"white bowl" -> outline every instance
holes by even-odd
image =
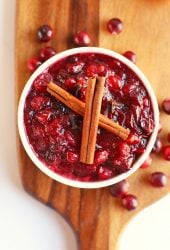
[[[24,147],[28,155],[37,167],[44,173],[53,179],[59,182],[73,187],[84,188],[98,188],[108,186],[117,183],[126,178],[135,172],[142,164],[147,158],[152,149],[158,132],[159,118],[159,113],[157,101],[155,95],[151,86],[149,82],[145,76],[138,67],[126,58],[119,54],[110,50],[102,48],[94,47],[83,47],[79,48],[75,48],[57,54],[42,64],[31,76],[27,82],[22,92],[19,103],[18,112],[18,127],[21,140]],[[74,54],[81,53],[86,53],[84,52],[93,53],[98,53],[108,55],[122,62],[130,68],[141,80],[147,91],[150,97],[153,109],[154,114],[155,126],[152,134],[149,140],[145,151],[134,163],[130,170],[115,177],[111,178],[107,180],[91,182],[83,182],[75,180],[72,180],[55,173],[51,170],[39,160],[36,156],[29,143],[26,133],[25,129],[23,116],[24,112],[23,113],[24,108],[25,100],[28,93],[33,82],[36,78],[39,75],[47,68],[54,63],[63,58]]]

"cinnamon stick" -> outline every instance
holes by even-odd
[[[63,89],[54,83],[52,82],[50,82],[47,86],[47,91],[56,98],[63,103],[68,107],[77,113],[82,116],[84,116],[85,104],[85,103],[81,101]],[[118,124],[119,123],[114,122],[108,118],[101,114],[100,113],[99,120],[99,126],[100,126],[110,132],[120,137],[121,139],[126,140],[128,136],[130,131],[127,129]]]
[[[93,108],[94,102],[93,104],[94,99],[96,84],[96,78],[90,78],[88,81],[87,91],[86,94],[86,99],[84,115],[83,121],[82,136],[80,154],[80,161],[88,164],[94,163],[87,159],[88,149],[88,148],[90,141],[90,136],[92,117]],[[97,125],[98,127],[98,122]]]

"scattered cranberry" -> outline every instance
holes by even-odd
[[[157,137],[154,145],[152,149],[152,153],[159,153],[161,151],[162,147],[162,143],[159,137]]]
[[[77,162],[78,160],[78,154],[70,151],[68,151],[66,155],[67,161],[73,163]]]
[[[136,63],[136,54],[134,52],[130,51],[125,51],[127,52],[123,53],[123,57],[124,56],[128,59],[134,63]]]
[[[74,89],[76,85],[76,80],[74,78],[70,77],[71,78],[66,79],[65,84],[65,86],[69,89]]]
[[[114,34],[118,34],[122,31],[123,27],[123,24],[121,20],[117,18],[112,18],[112,19],[108,21],[107,26],[108,31],[113,34],[116,35]]]
[[[56,50],[54,48],[50,47],[44,47],[46,48],[42,48],[40,52],[40,58],[43,60],[41,61],[45,61],[56,54]]]
[[[91,38],[90,36],[87,32],[83,31],[79,31],[81,32],[77,32],[74,37],[74,43],[79,46],[88,46],[91,42]]]
[[[38,57],[34,57],[30,59],[29,58],[29,62],[28,60],[27,66],[30,72],[34,72],[42,63]]]
[[[164,111],[165,112],[168,114],[170,114],[170,98],[165,98],[167,99],[163,100],[162,104],[162,108]]]
[[[43,25],[39,27],[37,33],[38,40],[41,42],[46,42],[50,41],[53,35],[53,31],[51,27],[48,25]]]
[[[167,183],[167,176],[162,172],[155,172],[153,173],[152,173],[149,179],[150,183],[155,187],[164,187]]]
[[[167,138],[168,142],[170,142],[170,133],[168,133]]]
[[[141,166],[142,167],[139,167],[144,169],[150,166],[150,165],[152,161],[152,159],[149,155],[148,157]]]
[[[114,75],[112,75],[108,77],[108,87],[111,92],[112,92],[116,90],[120,90],[122,85],[120,76]]]
[[[129,187],[129,182],[127,180],[124,180],[120,181],[120,182],[113,185],[109,187],[110,193],[111,191],[112,196],[117,197],[122,197],[126,195],[128,191]]]
[[[137,197],[131,194],[129,194],[125,196],[122,198],[122,203],[123,207],[124,207],[128,210],[130,211],[136,209],[136,208],[138,205]]]
[[[167,145],[162,148],[162,152],[164,159],[170,161],[170,145]]]

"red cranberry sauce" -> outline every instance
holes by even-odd
[[[36,155],[48,168],[57,173],[68,178],[83,181],[91,181],[104,180],[129,170],[134,162],[145,149],[149,138],[153,130],[154,126],[153,112],[149,96],[142,83],[132,70],[119,61],[107,55],[97,54],[85,53],[83,54],[77,54],[63,59],[55,63],[46,70],[43,74],[39,75],[33,83],[29,93],[26,99],[24,113],[24,122],[28,139]],[[82,127],[82,117],[77,114],[46,92],[46,84],[51,80],[81,100],[85,102],[85,98],[88,78],[99,75],[107,77],[103,99],[101,113],[110,119],[129,129],[137,140],[131,142],[131,140],[123,141],[118,137],[111,133],[99,127],[98,131],[94,164],[90,165],[84,164],[79,161]]]

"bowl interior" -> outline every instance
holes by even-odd
[[[24,147],[28,155],[37,167],[43,172],[53,179],[62,183],[73,187],[86,188],[98,188],[111,185],[116,183],[126,178],[136,171],[142,164],[145,161],[153,147],[157,134],[158,130],[159,118],[159,113],[158,108],[157,101],[151,86],[149,82],[143,73],[139,69],[139,68],[127,59],[119,54],[110,50],[101,48],[93,47],[83,47],[72,49],[59,53],[48,60],[41,65],[31,76],[27,82],[22,92],[19,103],[18,112],[18,127],[21,140]],[[130,68],[138,77],[142,82],[146,89],[150,97],[153,109],[154,114],[155,126],[151,136],[149,140],[145,151],[134,163],[130,170],[117,176],[107,180],[91,182],[85,182],[69,179],[58,174],[53,172],[49,169],[37,158],[28,141],[25,129],[23,116],[24,112],[23,113],[25,103],[25,99],[29,91],[32,84],[36,77],[46,70],[47,68],[61,59],[71,55],[77,54],[78,53],[95,53],[108,55],[122,62]]]

